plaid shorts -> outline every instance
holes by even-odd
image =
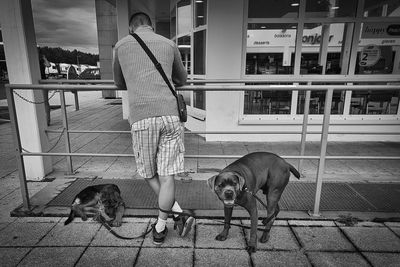
[[[137,170],[140,175],[145,178],[152,178],[157,174],[162,176],[179,174],[184,171],[184,157],[183,126],[178,116],[163,116],[159,117],[154,117],[141,120],[132,124],[131,129],[133,149],[137,166]]]

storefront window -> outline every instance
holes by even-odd
[[[246,75],[260,75],[283,74],[293,74],[294,64],[295,40],[296,38],[296,24],[283,24],[249,23],[247,33],[246,73]]]
[[[355,72],[357,74],[392,74],[394,69],[399,63],[399,55],[395,55],[400,52],[400,39],[398,34],[396,35],[400,27],[400,23],[380,22],[367,22],[362,24],[360,40],[358,48],[357,60]],[[398,70],[394,71],[398,73]]]
[[[345,40],[344,36],[346,36],[346,31],[352,31],[353,27],[353,23],[343,24],[345,23],[329,24],[321,24],[305,24],[302,40],[302,50],[300,74],[346,74],[347,69],[349,62],[348,57],[342,57],[341,54],[343,50],[350,50],[351,39]]]
[[[306,18],[314,17],[354,17],[356,13],[357,0],[306,0]]]
[[[193,94],[193,106],[196,108],[204,110],[206,109],[206,96],[205,91],[194,91]],[[204,84],[197,84],[200,85],[206,85]]]
[[[297,18],[298,14],[299,4],[300,0],[285,0],[273,1],[257,0],[249,0],[248,9],[248,18]]]
[[[365,0],[364,9],[364,17],[399,17],[400,15],[400,1],[398,0],[385,1],[379,0]]]
[[[188,74],[190,74],[191,62],[190,47],[191,49],[190,35],[188,35],[178,38],[178,48],[181,54],[183,64],[187,70]]]
[[[311,93],[309,109],[309,114],[324,114],[324,110],[325,102],[326,91],[312,91]],[[331,114],[343,114],[344,103],[345,99],[345,91],[336,91],[336,89],[333,93],[332,100]],[[306,91],[299,91],[297,110],[297,114],[304,114],[305,99]]]
[[[194,33],[194,74],[201,75],[205,75],[205,62],[206,36],[206,32],[207,31],[203,30],[202,31],[198,31]]]
[[[291,106],[292,92],[290,91],[245,91],[244,110],[244,114],[290,114],[291,110]]]
[[[399,103],[399,91],[378,91],[370,90],[368,91],[353,91],[352,93],[350,110],[350,114],[397,114],[398,107]]]
[[[195,27],[203,26],[207,24],[206,22],[207,20],[207,0],[195,0],[195,11],[194,9],[195,15],[194,13],[195,21]]]
[[[177,34],[179,35],[189,33],[192,28],[192,16],[190,0],[182,0],[177,3],[177,7],[178,13],[177,11],[178,21]]]

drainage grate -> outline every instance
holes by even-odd
[[[372,186],[369,184],[364,184],[359,183],[349,185],[353,188],[379,211],[392,212],[399,212],[400,208],[400,184],[375,184]]]
[[[359,184],[337,183],[323,183],[322,188],[320,207],[321,211],[389,211],[400,212],[400,201],[399,197],[400,189],[400,184]],[[112,179],[77,179],[68,187],[53,199],[47,206],[55,206],[68,207],[72,202],[74,197],[84,188],[91,185],[109,183],[113,183],[119,186],[123,197],[127,207],[137,209],[156,209],[158,205],[156,196],[144,180]],[[194,181],[189,182],[185,181],[176,181],[176,197],[181,206],[186,209],[197,210],[223,210],[223,205],[216,195],[209,189],[205,181]],[[315,194],[315,183],[293,182],[288,184],[284,192],[280,201],[281,210],[300,211],[304,211],[313,210]],[[266,202],[265,197],[260,191],[258,195],[262,201]],[[265,209],[259,202],[257,207],[261,210]]]

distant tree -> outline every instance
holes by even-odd
[[[40,47],[40,52],[45,55],[47,59],[51,62],[56,63],[60,63],[77,64],[78,60],[80,64],[86,64],[93,65],[95,66],[99,60],[99,55],[97,54],[86,53],[76,50],[76,49],[72,51],[66,50],[59,47],[54,48],[46,46],[44,47]]]

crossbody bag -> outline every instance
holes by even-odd
[[[155,67],[161,75],[165,82],[168,86],[172,93],[175,97],[177,101],[178,110],[179,116],[181,122],[186,122],[187,120],[187,111],[186,104],[182,95],[177,93],[171,84],[164,71],[161,65],[157,60],[154,55],[147,46],[144,42],[137,34],[133,33],[130,34],[137,40],[137,41],[141,46],[151,60],[155,66]]]

